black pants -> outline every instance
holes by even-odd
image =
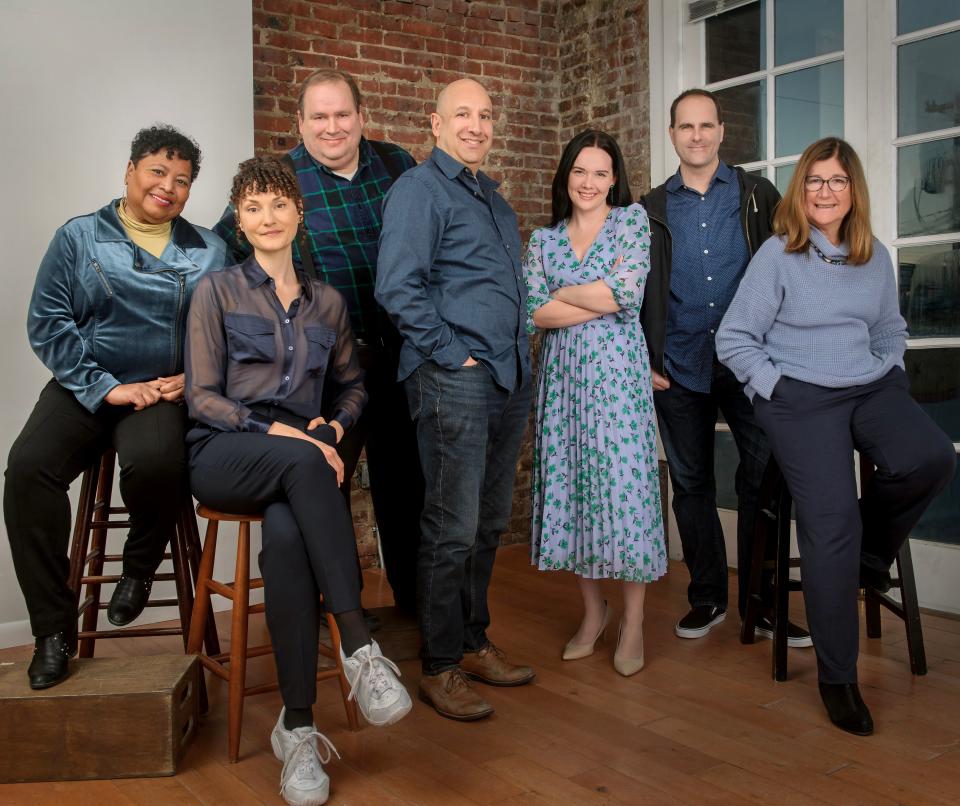
[[[723,413],[736,444],[739,458],[735,481],[738,504],[737,533],[737,558],[740,577],[738,610],[743,617],[749,592],[747,582],[753,551],[753,541],[759,490],[770,449],[743,389],[732,372],[714,359],[711,389],[705,393],[691,391],[673,380],[669,389],[653,394],[660,432],[673,488],[673,508],[690,578],[688,600],[692,607],[709,605],[727,608],[728,580],[725,540],[717,509],[714,457],[715,428],[719,412]],[[761,590],[765,606],[772,606],[772,575],[766,575]]]
[[[424,501],[424,483],[420,463],[415,426],[409,415],[407,400],[403,384],[397,381],[397,354],[391,349],[369,349],[361,347],[359,357],[366,374],[365,383],[369,400],[357,424],[346,435],[338,447],[345,469],[344,492],[349,505],[349,485],[365,445],[370,481],[370,488],[387,578],[393,592],[396,605],[410,613],[416,613],[417,567],[420,539],[420,516]]]
[[[869,563],[889,567],[909,533],[933,498],[947,485],[955,472],[957,457],[951,441],[909,396],[907,376],[897,367],[881,379],[865,386],[831,389],[782,377],[770,401],[754,398],[757,420],[766,432],[795,502],[805,606],[818,661],[819,679],[827,683],[856,683],[859,630],[857,599],[861,551]],[[854,463],[855,448],[876,465],[877,471],[858,502]]]
[[[9,454],[4,492],[4,516],[17,577],[26,600],[33,634],[38,637],[64,630],[76,621],[76,597],[68,588],[68,544],[71,528],[71,514],[67,491],[71,482],[96,460],[110,444],[117,450],[120,467],[120,490],[132,524],[123,552],[123,572],[140,579],[153,575],[175,528],[175,520],[186,492],[185,429],[185,407],[163,401],[141,411],[104,404],[92,414],[69,392],[52,379],[46,386]]]
[[[333,472],[320,449],[300,439],[255,433],[217,433],[190,447],[190,480],[195,497],[204,505],[238,514],[264,512],[260,569],[264,582],[266,620],[272,641],[283,703],[290,708],[308,708],[315,700],[320,609],[318,591],[324,595],[325,607],[334,614],[361,608],[356,549],[352,524]]]

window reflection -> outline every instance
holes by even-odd
[[[782,197],[785,194],[796,167],[796,162],[788,165],[777,166],[775,176],[775,184]]]
[[[724,141],[721,146],[720,157],[729,164],[734,165],[762,160],[766,158],[765,137],[765,81],[759,81],[722,90],[715,92],[720,101],[724,117]]]
[[[843,137],[843,62],[833,62],[828,64],[784,74],[776,78],[776,156],[786,156],[800,153],[811,143],[822,137],[834,135]]]
[[[960,443],[960,348],[935,348],[909,349],[905,356],[905,364],[910,383],[910,394],[927,413],[948,435],[956,443]]]
[[[899,291],[901,312],[907,321],[910,336],[914,338],[937,337],[960,337],[960,243],[951,243],[902,248],[898,251],[899,271]],[[960,369],[956,372],[960,378]]]
[[[960,31],[899,46],[898,51],[898,134],[902,136],[948,128],[960,125],[960,60],[956,59],[960,47]]]
[[[960,19],[960,4],[955,0],[898,0],[897,7],[897,33],[901,35],[924,29],[933,26]]]
[[[960,544],[960,457],[958,457],[958,467],[951,483],[930,505],[912,531],[911,537],[919,539],[929,540],[943,543]]]
[[[765,68],[766,41],[764,3],[758,2],[707,19],[705,26],[706,62],[706,80],[708,84],[752,73]]]
[[[902,237],[943,233],[960,230],[960,196],[957,192],[957,176],[960,163],[960,138],[951,138],[898,148],[898,235]]]
[[[843,50],[843,0],[775,0],[775,64],[780,65]]]

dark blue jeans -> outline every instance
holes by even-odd
[[[416,423],[421,464],[425,482],[425,499],[422,513],[418,576],[418,602],[422,639],[421,657],[424,674],[436,674],[459,665],[464,651],[477,651],[487,644],[486,630],[490,621],[487,592],[499,540],[512,510],[512,492],[518,453],[531,406],[531,386],[529,382],[510,394],[495,384],[489,371],[481,364],[448,371],[428,361],[412,373],[405,382],[411,415]]]
[[[709,605],[727,608],[728,576],[724,537],[717,510],[714,464],[714,438],[718,412],[722,412],[737,446],[739,459],[734,483],[738,498],[737,554],[742,583],[739,587],[738,607],[742,617],[746,605],[748,570],[750,566],[759,487],[770,452],[765,435],[755,420],[752,407],[733,373],[715,360],[711,388],[708,393],[693,392],[672,380],[669,389],[654,393],[660,435],[667,458],[673,490],[673,508],[690,577],[688,599],[691,606]]]

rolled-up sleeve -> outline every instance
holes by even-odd
[[[430,276],[442,239],[444,214],[429,187],[412,176],[400,176],[384,199],[383,224],[380,237],[375,295],[378,302],[387,312],[403,337],[424,357],[445,368],[452,369],[460,367],[470,355],[468,348],[441,316],[428,291]]]
[[[72,392],[80,403],[91,413],[97,410],[110,390],[119,385],[119,381],[95,360],[93,351],[82,335],[75,319],[75,309],[79,306],[74,294],[83,294],[82,290],[75,289],[77,249],[72,236],[66,228],[61,228],[55,235],[40,265],[28,311],[27,328],[29,341],[34,352],[62,386]]]

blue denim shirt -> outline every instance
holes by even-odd
[[[501,388],[512,392],[530,377],[529,346],[525,327],[527,294],[521,266],[522,254],[517,220],[510,206],[496,191],[498,183],[479,171],[475,177],[464,165],[436,147],[427,161],[401,175],[385,197],[376,284],[376,299],[392,318],[404,339],[398,375],[401,381],[427,360],[449,370],[459,369],[470,355],[485,366]]]
[[[60,384],[72,392],[80,403],[91,412],[96,411],[109,391],[118,385],[182,373],[185,324],[190,297],[200,277],[209,270],[222,268],[227,261],[225,244],[217,235],[177,217],[172,224],[171,240],[158,260],[131,242],[116,213],[117,199],[96,212],[69,220],[56,233],[40,265],[28,311],[27,328],[31,347]]]
[[[721,161],[706,192],[702,194],[684,186],[679,171],[667,181],[667,215],[673,241],[670,289],[671,300],[668,314],[665,364],[671,378],[689,390],[708,393],[712,383],[716,330],[734,295],[751,257],[740,218],[741,202],[738,176],[734,169]]]

